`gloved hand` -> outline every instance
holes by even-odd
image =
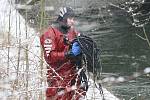
[[[68,52],[65,53],[66,58],[67,57],[74,57],[80,54],[81,53],[81,49],[78,42],[74,42],[72,45],[71,51],[70,49]]]
[[[73,54],[75,55],[73,56],[76,56],[80,54],[81,53],[81,49],[78,42],[74,42],[72,46],[72,50],[71,48]]]

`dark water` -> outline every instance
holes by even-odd
[[[150,74],[142,74],[138,77],[137,78],[133,78],[133,74],[136,73],[140,73],[146,68],[150,66],[150,46],[149,46],[147,41],[141,38],[142,37],[146,38],[145,37],[144,30],[150,40],[150,24],[143,25],[145,26],[143,27],[136,27],[132,25],[133,21],[133,18],[125,11],[116,7],[108,6],[107,4],[107,6],[103,8],[100,10],[96,8],[90,8],[94,10],[88,10],[86,14],[84,15],[80,15],[80,22],[84,22],[84,24],[83,25],[81,24],[79,29],[83,32],[90,36],[96,41],[98,45],[101,50],[102,69],[102,73],[107,73],[109,75],[104,75],[102,74],[102,79],[108,76],[118,77],[120,76],[124,77],[129,80],[126,81],[126,82],[110,84],[109,81],[106,86],[106,87],[121,99],[128,100],[149,100],[150,96]],[[85,27],[81,27],[87,24],[89,24]]]
[[[149,100],[150,96],[150,82],[149,80],[150,78],[146,76],[143,77],[142,75],[141,77],[139,77],[134,80],[124,83],[116,85],[113,85],[112,89],[115,93],[120,99],[131,100]]]

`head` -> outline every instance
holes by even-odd
[[[74,18],[75,14],[73,10],[69,7],[63,7],[65,8],[61,8],[60,11],[59,15],[57,19],[57,22],[61,24],[63,26],[69,28],[73,26],[74,24]]]

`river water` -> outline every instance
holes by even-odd
[[[78,29],[89,36],[90,36],[96,41],[98,45],[101,50],[102,73],[101,79],[105,81],[109,76],[112,80],[110,80],[105,83],[101,83],[109,90],[122,100],[149,100],[150,96],[150,74],[146,74],[143,72],[145,68],[149,68],[150,66],[150,47],[146,38],[150,39],[150,25],[149,23],[144,25],[143,25],[144,21],[143,23],[138,23],[138,27],[133,25],[134,21],[133,20],[133,16],[132,16],[125,10],[123,10],[114,5],[108,6],[108,5],[100,9],[94,7],[89,10],[78,17],[80,24],[78,25]],[[119,76],[125,80],[122,82],[116,82],[116,80]],[[138,74],[138,77],[135,76]]]

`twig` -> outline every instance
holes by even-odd
[[[150,48],[150,41],[149,40],[146,32],[144,26],[143,27],[143,31],[147,42]]]

